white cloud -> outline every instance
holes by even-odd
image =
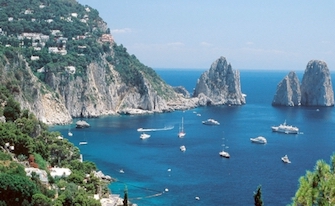
[[[254,42],[246,42],[246,45],[254,45]]]
[[[112,35],[113,34],[120,33],[129,33],[133,31],[129,28],[124,28],[122,29],[115,29],[111,30]]]
[[[204,41],[199,44],[202,46],[208,47],[214,45],[212,44]]]
[[[184,46],[184,43],[180,42],[170,42],[172,43],[167,43],[167,46]]]

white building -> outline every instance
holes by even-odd
[[[45,184],[48,184],[48,180],[47,173],[45,170],[41,170],[37,168],[36,168],[28,167],[30,168],[25,168],[26,175],[29,177],[33,177],[32,176],[33,171],[35,173],[39,176],[40,181]]]
[[[72,173],[70,169],[68,168],[56,168],[58,167],[54,168],[56,167],[50,169],[50,174],[53,178],[58,177],[63,177],[61,176],[68,177]]]

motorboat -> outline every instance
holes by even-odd
[[[220,154],[219,155],[222,157],[226,158],[230,158],[230,154],[228,152],[222,151],[218,153]]]
[[[152,135],[147,134],[143,132],[140,136],[141,139],[147,139]]]
[[[122,174],[125,172],[123,171],[125,170],[121,169],[120,168],[119,173],[123,173]]]
[[[87,145],[89,143],[86,141],[82,141],[78,143],[80,144],[78,145]]]
[[[180,145],[180,150],[183,152],[187,151],[186,150],[186,148],[183,144],[181,147]]]
[[[208,119],[204,121],[202,121],[203,124],[208,125],[219,125],[221,124],[217,121],[213,119]]]
[[[181,138],[182,138],[187,134],[184,132],[183,119],[182,117],[182,122],[180,127],[179,130],[178,137]]]
[[[288,157],[286,154],[285,156],[280,159],[285,163],[291,163],[291,162]]]
[[[284,123],[279,125],[280,126],[273,126],[271,127],[273,132],[276,132],[288,134],[298,134],[299,130],[298,127],[296,127],[291,125],[287,125],[285,120],[285,122]]]
[[[255,138],[250,138],[251,142],[256,143],[262,144],[266,144],[267,142],[266,138],[262,136],[259,136]]]
[[[68,134],[68,136],[73,136],[73,133],[69,131]]]

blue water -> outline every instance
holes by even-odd
[[[298,187],[298,180],[300,176],[305,175],[306,170],[313,170],[317,159],[323,159],[328,162],[334,151],[335,145],[334,108],[298,107],[299,108],[272,107],[271,103],[278,84],[289,71],[253,71],[241,70],[242,93],[247,94],[247,104],[243,106],[202,107],[186,111],[178,111],[170,113],[149,115],[104,117],[95,119],[85,119],[92,126],[87,129],[72,129],[73,136],[68,139],[79,147],[85,160],[93,161],[106,174],[118,179],[119,181],[110,185],[111,192],[122,195],[126,185],[130,200],[140,206],[153,205],[253,205],[253,194],[258,185],[262,185],[262,195],[265,205],[284,205],[289,204]],[[195,86],[196,80],[204,70],[157,70],[158,74],[168,83],[174,86],[183,85],[191,92]],[[285,122],[300,127],[301,133],[297,135],[291,135],[272,133],[270,127]],[[153,132],[148,140],[141,140],[136,128],[159,128],[170,125],[175,125],[174,130]],[[265,145],[252,144],[249,139],[260,135],[265,136],[269,143]],[[218,126],[202,126],[201,121],[212,117],[222,124]],[[184,126],[187,135],[182,139],[177,137],[178,129],[182,116],[184,120]],[[220,158],[219,154],[223,143],[229,147],[230,159]],[[68,126],[51,128],[58,130],[67,138]],[[283,164],[280,158],[286,154],[290,157],[291,164]],[[187,149],[183,154],[179,149],[180,145],[185,145]],[[78,143],[84,140],[88,141],[87,145],[79,146]],[[297,73],[301,80],[303,72]],[[124,169],[124,173],[119,173],[120,169]],[[162,193],[154,197],[148,196]],[[194,198],[199,196],[200,200]]]

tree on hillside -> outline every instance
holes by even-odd
[[[124,192],[123,206],[128,206],[128,192],[127,187],[126,185]]]
[[[261,189],[261,185],[259,185],[256,192],[254,192],[254,202],[255,206],[263,206],[263,203]]]
[[[7,101],[7,103],[4,109],[4,112],[3,112],[6,119],[6,121],[12,121],[12,122],[16,120],[16,119],[20,117],[20,104],[13,99],[13,97],[9,97]]]
[[[299,182],[299,187],[293,199],[292,205],[296,206],[307,205],[335,205],[335,193],[334,189],[335,181],[335,154],[331,158],[331,165],[328,165],[324,160],[318,160],[315,167],[314,166],[314,171],[307,171],[305,176],[300,177]]]

